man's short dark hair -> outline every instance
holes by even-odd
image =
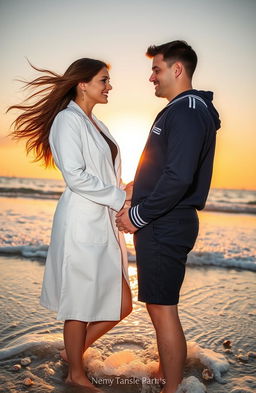
[[[177,40],[171,42],[156,46],[155,45],[151,46],[147,49],[146,55],[151,58],[159,54],[163,54],[163,59],[167,62],[170,67],[174,62],[179,61],[183,64],[189,77],[192,78],[194,72],[197,64],[197,56],[194,50],[184,41]]]

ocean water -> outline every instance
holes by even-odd
[[[256,367],[255,326],[256,318],[255,303],[256,240],[255,191],[229,190],[211,190],[207,209],[200,213],[200,233],[194,249],[189,256],[187,272],[182,289],[179,309],[189,349],[184,379],[180,392],[187,393],[253,393],[256,389]],[[39,305],[39,298],[44,267],[50,236],[52,218],[59,196],[63,189],[63,181],[35,179],[0,178],[0,339],[0,392],[6,393],[27,392],[39,393],[54,392],[71,392],[63,383],[68,367],[59,357],[59,349],[63,347],[62,322],[56,321],[55,315]],[[134,304],[134,309],[132,314],[94,344],[85,354],[84,365],[88,374],[103,391],[117,393],[160,392],[160,384],[152,376],[158,361],[154,330],[147,314],[144,304],[137,301],[137,284],[135,256],[131,235],[126,235],[129,258],[129,272]],[[14,366],[28,356],[31,363],[16,370]],[[202,375],[203,369],[208,369],[213,379],[205,380]],[[224,348],[223,343],[226,339],[231,341],[231,348]],[[33,384],[29,387],[24,385],[25,378],[30,378]]]
[[[221,267],[237,268],[256,271],[256,191],[231,190],[211,189],[204,213],[199,212],[201,221],[200,234],[193,252],[189,256],[188,264],[196,265],[215,265]],[[19,255],[26,257],[37,257],[46,258],[50,235],[52,219],[57,202],[64,188],[64,184],[62,180],[11,178],[0,177],[0,199],[1,203],[0,216],[0,254]],[[132,236],[126,236],[129,252],[129,261],[135,261]]]
[[[22,178],[10,177],[0,177],[0,196],[13,197],[28,197],[44,199],[59,199],[60,196],[65,186],[63,180],[41,179]],[[256,214],[256,190],[240,190],[218,189],[211,189],[208,198],[205,210],[212,211],[218,211],[238,213],[243,213]]]

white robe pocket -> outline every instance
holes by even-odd
[[[106,210],[105,206],[97,205],[99,204],[90,203],[86,210],[81,209],[81,206],[77,212],[77,217],[75,225],[76,229],[75,234],[77,242],[82,243],[85,245],[105,245],[108,239]]]

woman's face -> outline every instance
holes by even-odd
[[[108,102],[108,92],[113,88],[110,84],[110,80],[109,73],[106,67],[104,67],[95,75],[91,81],[84,84],[85,86],[85,97],[94,104],[100,103],[104,103],[103,104]]]

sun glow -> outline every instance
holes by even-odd
[[[134,117],[135,118],[127,117],[117,117],[115,120],[111,121],[110,128],[111,132],[117,141],[119,145],[121,151],[122,163],[122,178],[124,182],[128,182],[133,180],[140,156],[142,152],[148,136],[149,130],[149,125],[148,121],[142,118]]]

